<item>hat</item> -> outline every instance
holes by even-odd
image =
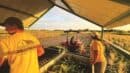
[[[92,32],[91,37],[95,39],[100,39],[100,36],[98,32]]]
[[[23,24],[21,20],[19,18],[15,17],[9,17],[2,23],[0,23],[1,26],[5,26],[5,24],[12,25],[12,24],[21,25]]]

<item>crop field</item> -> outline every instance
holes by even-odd
[[[39,39],[45,49],[45,56],[43,56],[40,58],[39,59],[39,63],[40,67],[44,66],[52,60],[59,55],[61,50],[54,47],[59,46],[61,46],[61,43],[65,41],[66,39],[70,39],[73,36],[75,36],[83,41],[86,50],[86,54],[85,55],[81,55],[78,51],[74,53],[71,53],[72,54],[76,55],[76,57],[72,58],[70,56],[64,57],[64,56],[56,62],[56,63],[49,67],[47,71],[43,73],[92,73],[90,72],[91,68],[91,64],[87,63],[89,62],[89,47],[91,40],[90,41],[90,36],[91,32],[83,32],[79,33],[73,32],[69,33],[68,35],[62,31],[53,31],[39,30],[37,31],[26,31],[31,33]],[[130,73],[130,57],[127,57],[120,52],[115,49],[115,47],[114,47],[109,44],[105,42],[104,41],[105,45],[104,43],[106,49],[105,54],[106,54],[107,64],[106,72],[104,73]],[[128,51],[130,51],[130,36],[128,35],[120,35],[108,33],[105,33],[104,36],[104,38],[117,45]],[[86,62],[82,61],[86,59],[84,59],[80,58],[80,56],[87,59]],[[71,52],[66,52],[66,54],[68,54]],[[50,48],[51,46],[51,50]],[[67,49],[66,47],[65,49]],[[78,71],[75,71],[76,70]]]
[[[130,35],[122,35],[110,33],[106,33],[104,36],[104,38],[119,46],[125,49],[126,50],[130,51]]]
[[[106,52],[105,51],[107,60],[108,63],[107,66],[106,73],[128,73],[130,72],[129,68],[130,70],[130,61],[129,61],[130,59],[126,57],[121,53],[115,49],[115,48],[108,44],[105,44]],[[47,73],[71,73],[69,72],[74,73],[81,73],[82,70],[82,73],[89,73],[88,71],[90,70],[86,69],[87,68],[89,68],[86,66],[90,66],[86,63],[87,64],[83,63],[83,64],[79,62],[72,62],[74,61],[73,59],[63,58],[62,60],[51,67],[51,69],[49,69]],[[47,32],[48,31],[44,32],[44,36],[40,31],[40,35],[38,32],[37,34],[41,42],[45,47],[54,46],[61,46],[61,42],[65,41],[67,38],[67,34],[62,31],[49,31]],[[124,49],[129,51],[130,50],[129,47],[130,47],[129,44],[130,40],[128,40],[130,37],[129,35],[120,35],[108,33],[105,33],[104,36],[104,38],[121,47]],[[90,32],[77,33],[73,32],[68,34],[68,39],[70,39],[70,37],[75,36],[79,38],[84,42],[86,49],[87,52],[85,56],[83,57],[89,58],[89,47],[91,40],[89,39],[90,35]],[[75,72],[74,70],[78,68],[77,66],[79,66],[80,71]],[[81,55],[77,53],[79,52],[75,53],[74,54],[78,55],[76,54]],[[87,71],[85,70],[89,70]],[[80,67],[81,66],[83,67]]]

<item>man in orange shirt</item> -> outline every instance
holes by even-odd
[[[24,31],[23,23],[22,22],[19,18],[15,17],[10,17],[6,19],[1,25],[5,27],[5,30],[11,35],[8,38],[4,39],[3,38],[0,42],[0,62],[1,66],[3,62],[6,58],[7,59],[10,67],[10,73],[40,73],[39,71],[38,60],[38,56],[40,56],[44,54],[44,50],[41,45],[39,41],[32,35],[31,34]]]

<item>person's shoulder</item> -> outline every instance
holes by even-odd
[[[0,40],[0,43],[3,43],[8,42],[9,38],[4,38]]]
[[[28,38],[34,40],[38,40],[36,36],[33,34],[29,32],[24,32],[26,38]]]
[[[100,41],[96,40],[92,40],[91,44],[95,44],[96,45],[100,44]]]
[[[101,44],[103,43],[99,40],[96,40],[95,43],[97,44]]]
[[[28,32],[23,32],[23,35],[30,36],[34,36],[34,35]]]
[[[97,44],[101,46],[105,46],[104,45],[102,41],[97,41]]]

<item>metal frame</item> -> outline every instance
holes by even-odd
[[[49,11],[55,6],[53,4],[49,9],[38,18],[27,27],[29,28],[30,27],[36,22]]]

